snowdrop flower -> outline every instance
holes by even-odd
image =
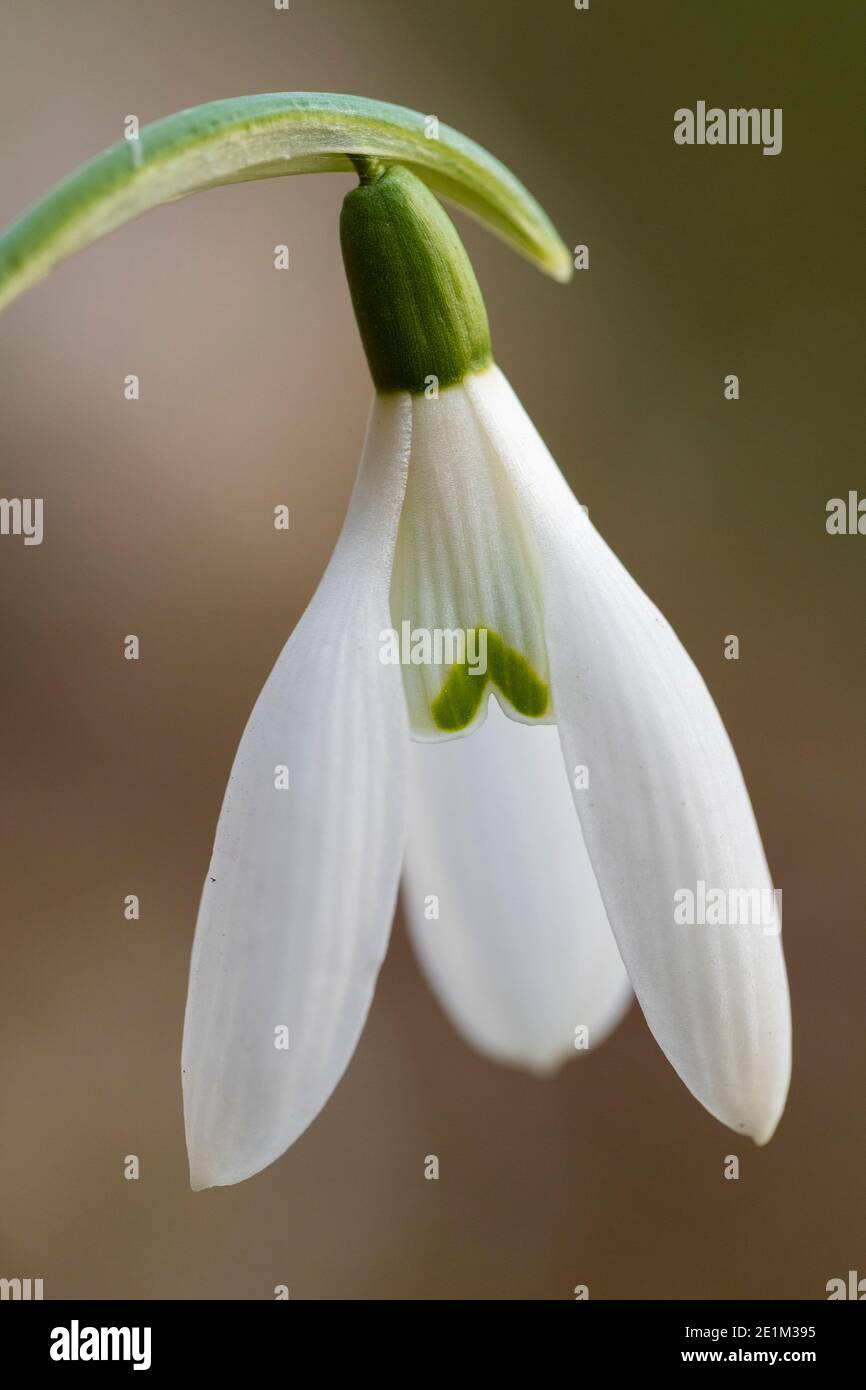
[[[343,206],[342,244],[355,307],[376,387],[361,470],[345,526],[321,585],[269,677],[240,745],[220,818],[193,954],[184,1054],[188,1134],[195,1185],[238,1181],[275,1159],[316,1117],[358,1043],[387,941],[402,869],[409,925],[428,975],[449,1014],[471,1042],[489,1055],[544,1071],[575,1052],[575,1028],[584,1025],[594,1043],[618,1021],[629,996],[623,961],[654,1034],[690,1089],[721,1120],[763,1142],[778,1121],[788,1082],[788,1003],[779,937],[744,928],[676,925],[675,890],[698,880],[723,888],[763,888],[770,879],[737,761],[706,688],[674,633],[598,536],[491,356],[485,311],[469,263],[441,206],[410,172],[397,166],[373,171]],[[382,631],[487,633],[487,674],[460,663],[383,664],[380,633]],[[589,786],[570,789],[577,766],[588,768]],[[289,768],[289,790],[274,788],[276,767]],[[439,920],[424,916],[429,894],[441,903]],[[279,1024],[289,1032],[288,1050],[273,1046]]]
[[[352,1058],[387,946],[401,876],[410,932],[433,989],[457,1028],[483,1054],[542,1073],[602,1040],[621,1018],[634,990],[653,1035],[686,1085],[715,1117],[762,1144],[772,1135],[784,1106],[790,1071],[790,1007],[778,924],[736,924],[717,911],[689,926],[674,907],[695,885],[710,885],[718,903],[772,890],[761,841],[737,759],[704,682],[671,628],[595,531],[493,357],[482,296],[457,233],[427,184],[456,197],[557,278],[569,278],[568,255],[538,207],[502,167],[452,131],[426,150],[416,115],[347,97],[250,98],[271,104],[268,128],[239,163],[237,138],[209,148],[205,174],[191,180],[188,127],[154,173],[146,205],[210,183],[271,171],[302,116],[301,168],[358,168],[362,181],[344,202],[340,234],[353,303],[375,388],[359,475],[339,541],[314,597],[267,680],[240,742],[222,807],[195,936],[181,1066],[193,1187],[238,1183],[276,1160],[320,1112]],[[22,261],[15,246],[13,293],[82,243],[80,223]],[[117,211],[101,207],[85,240],[131,215],[129,187]],[[276,151],[272,107],[279,100],[282,124]],[[214,127],[194,112],[195,139]],[[311,136],[309,117],[327,115]]]

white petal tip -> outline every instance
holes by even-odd
[[[211,1166],[195,1162],[190,1157],[190,1187],[193,1192],[204,1191],[216,1187],[232,1185],[242,1179],[221,1174],[216,1166]]]
[[[562,1050],[552,1055],[536,1057],[528,1056],[492,1056],[491,1059],[502,1064],[509,1065],[539,1081],[545,1081],[552,1080],[560,1071],[571,1055],[571,1050],[567,1051]]]
[[[228,1165],[222,1165],[218,1162],[204,1163],[190,1159],[190,1187],[193,1192],[198,1192],[216,1188],[233,1186],[245,1181],[261,1172],[282,1156],[280,1152],[255,1163],[233,1168]]]
[[[759,1147],[764,1147],[774,1136],[783,1114],[787,1097],[787,1085],[780,1100],[774,1101],[772,1105],[757,1107],[751,1114],[744,1117],[742,1108],[737,1112],[732,1105],[725,1113],[711,1108],[710,1113],[738,1135],[750,1139]]]
[[[774,1115],[770,1120],[755,1126],[749,1132],[754,1143],[759,1147],[765,1146],[774,1136],[782,1116],[782,1111]]]

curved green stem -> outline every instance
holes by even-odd
[[[352,155],[407,166],[432,189],[459,204],[544,271],[563,282],[573,273],[570,255],[544,211],[508,169],[480,146],[446,125],[431,128],[430,119],[409,109],[364,98],[326,93],[276,93],[217,101],[189,109],[143,128],[137,140],[124,139],[71,174],[0,237],[0,310],[72,254],[151,208],[194,192],[225,184],[305,172],[352,171]]]

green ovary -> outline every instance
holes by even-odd
[[[435,726],[444,732],[458,732],[469,727],[476,715],[490,680],[518,713],[528,718],[542,718],[548,710],[550,697],[548,684],[539,676],[525,657],[488,627],[477,630],[486,634],[487,650],[487,673],[475,672],[468,662],[456,664],[452,667],[439,693],[430,707]]]

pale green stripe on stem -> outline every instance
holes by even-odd
[[[476,143],[442,123],[437,138],[428,138],[428,118],[417,112],[371,99],[325,93],[276,93],[210,102],[143,127],[137,140],[124,139],[71,174],[0,237],[0,309],[37,282],[69,256],[151,208],[201,190],[225,184],[306,172],[351,171],[353,154],[407,166],[434,191],[456,202],[545,272],[564,282],[572,276],[571,256],[542,208],[506,167]]]

